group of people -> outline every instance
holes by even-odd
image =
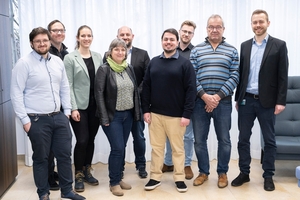
[[[111,43],[103,58],[100,54],[90,50],[93,37],[92,29],[85,25],[79,27],[76,37],[76,50],[68,54],[67,48],[63,43],[65,36],[65,27],[60,21],[54,20],[48,26],[48,30],[41,27],[34,28],[29,35],[32,52],[18,61],[13,69],[11,84],[11,98],[14,109],[32,143],[33,155],[33,172],[39,198],[43,200],[49,199],[50,189],[55,190],[61,189],[61,198],[81,200],[86,198],[76,193],[84,191],[84,182],[93,185],[99,185],[98,181],[91,173],[91,166],[94,150],[94,141],[100,125],[106,135],[111,147],[108,163],[110,192],[118,197],[124,195],[123,190],[131,190],[131,185],[123,181],[125,165],[125,148],[131,131],[133,138],[136,168],[140,178],[147,178],[145,151],[144,122],[148,123],[151,148],[150,178],[144,190],[152,190],[160,185],[163,173],[172,171],[176,187],[179,192],[187,192],[187,187],[183,179],[191,180],[194,176],[191,166],[192,155],[194,150],[198,161],[199,174],[193,181],[194,186],[202,185],[209,178],[210,170],[207,143],[210,124],[212,117],[218,142],[218,188],[225,188],[228,184],[227,174],[231,150],[230,130],[231,126],[232,96],[236,88],[235,98],[238,115],[239,138],[238,145],[240,174],[231,182],[231,186],[238,186],[250,181],[250,139],[254,120],[258,118],[265,144],[264,150],[265,154],[262,163],[265,191],[275,190],[273,179],[276,148],[274,130],[275,116],[285,109],[287,86],[288,62],[286,43],[269,35],[267,31],[270,24],[267,12],[263,10],[255,10],[250,18],[254,37],[241,44],[240,58],[235,47],[227,43],[223,35],[225,28],[221,15],[213,15],[208,18],[206,28],[207,36],[201,44],[194,46],[191,43],[196,27],[195,23],[188,20],[183,22],[179,30],[171,28],[164,31],[161,37],[162,53],[150,60],[147,51],[132,46],[134,35],[131,29],[125,26],[118,29],[116,38]],[[72,187],[71,146],[72,133],[68,122],[70,122],[76,138],[74,153],[75,179],[74,191]],[[54,171],[54,157],[56,158],[58,173]]]

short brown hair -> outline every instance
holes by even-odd
[[[30,42],[33,42],[33,40],[37,35],[41,34],[45,34],[47,35],[49,40],[51,39],[51,38],[50,34],[48,30],[42,27],[36,27],[38,28],[34,28],[30,33],[29,36]]]
[[[187,20],[185,20],[181,25],[180,30],[184,25],[191,26],[195,29],[196,29],[196,25],[193,21]]]
[[[47,27],[48,31],[51,31],[51,28],[53,24],[58,23],[62,24],[62,25],[65,31],[65,27],[64,24],[60,21],[56,19],[56,20],[51,21],[48,25]]]
[[[162,41],[165,33],[170,33],[176,36],[177,42],[179,40],[179,36],[177,30],[173,28],[168,28],[170,29],[166,29],[163,33],[161,37],[161,39]]]
[[[252,16],[256,14],[261,14],[262,13],[266,15],[267,23],[269,20],[268,13],[264,10],[260,9],[256,9],[258,10],[253,11],[251,18],[252,20]]]

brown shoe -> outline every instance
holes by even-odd
[[[121,185],[117,185],[113,186],[110,186],[110,191],[111,191],[113,195],[118,196],[123,196],[124,194],[120,186]]]
[[[121,189],[128,190],[130,190],[132,188],[131,185],[128,184],[123,181],[121,181],[119,182]]]
[[[208,180],[208,175],[204,174],[201,174],[201,172],[195,180],[194,179],[193,185],[196,186],[202,185],[204,182],[204,181]]]
[[[228,181],[227,176],[225,173],[221,173],[220,175],[219,173],[218,180],[218,186],[219,188],[223,188],[227,186],[228,185]]]
[[[185,179],[189,180],[193,178],[194,176],[193,172],[190,166],[186,166],[184,169],[185,173]]]
[[[173,165],[169,166],[164,164],[162,170],[163,174],[165,172],[173,172],[174,168],[174,166]]]

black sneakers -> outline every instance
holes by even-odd
[[[182,181],[178,181],[176,182],[175,182],[177,190],[180,192],[186,192],[187,190],[187,188],[186,184]]]
[[[249,175],[245,174],[241,172],[240,173],[231,183],[232,186],[241,186],[242,184],[250,181]]]
[[[138,170],[138,174],[140,178],[147,178],[148,173],[146,172],[145,167],[140,167]]]
[[[153,180],[155,179],[150,179],[148,183],[146,184],[144,188],[145,188],[145,190],[149,191],[154,189],[160,185],[161,185],[161,182],[159,181]]]

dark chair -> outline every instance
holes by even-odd
[[[275,129],[275,135],[277,148],[276,155],[276,160],[300,160],[300,76],[288,76],[288,86],[286,106],[285,110],[276,116]],[[262,151],[261,158],[262,162],[264,152],[263,154],[264,144],[263,139],[261,136]]]

